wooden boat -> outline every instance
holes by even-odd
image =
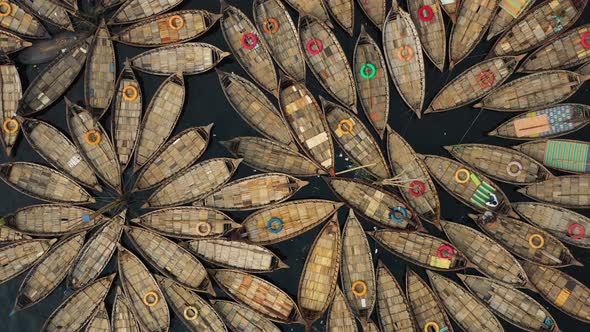
[[[352,38],[354,31],[354,0],[333,0],[329,1],[325,1],[324,5],[327,10],[336,21],[338,25],[348,33]]]
[[[535,3],[537,1],[531,0],[505,1],[499,1],[499,9],[492,22],[489,28],[487,39],[488,41],[500,34],[512,26],[512,24],[522,18]]]
[[[81,330],[84,325],[92,319],[99,307],[103,302],[110,288],[115,275],[114,273],[95,281],[95,282],[75,292],[62,303],[49,317],[43,326],[42,331],[51,332],[63,331],[64,327],[73,331]]]
[[[221,158],[215,158],[204,161],[186,169],[167,181],[155,191],[154,191],[141,208],[154,207],[167,207],[175,205],[181,205],[201,200],[214,192],[228,182],[239,166],[241,159]]]
[[[439,0],[420,0],[418,1],[410,1],[407,3],[408,7],[408,11],[414,23],[421,41],[424,52],[434,65],[442,72],[445,66],[447,49],[446,46],[446,30],[442,12],[442,6]]]
[[[539,182],[550,178],[554,175],[546,168],[541,163],[525,154],[513,149],[493,145],[479,144],[460,144],[444,147],[452,156],[461,162],[471,166],[493,179],[496,180],[516,185],[524,185]]]
[[[198,295],[189,289],[175,282],[174,280],[156,275],[155,277],[163,291],[177,317],[181,317],[181,320],[189,330],[197,331],[201,330],[204,331],[208,330],[213,331],[228,331],[225,325],[213,307]]]
[[[588,1],[584,0],[556,1],[554,0],[546,0],[530,9],[528,13],[512,24],[502,35],[496,42],[491,51],[489,56],[498,55],[514,55],[527,53],[541,45],[559,36],[561,32],[565,31],[574,24],[581,15]]]
[[[70,31],[64,31],[54,34],[51,39],[36,40],[33,44],[15,55],[16,61],[22,64],[26,64],[31,65],[47,63],[51,61],[61,54],[63,50],[67,50],[83,41],[92,35],[94,31],[93,28],[85,23],[83,23],[79,30],[74,32]]]
[[[504,330],[501,324],[489,309],[478,299],[457,283],[441,275],[427,270],[428,277],[435,293],[436,293],[439,300],[444,306],[448,313],[462,330],[469,331],[504,332]]]
[[[114,47],[106,24],[103,20],[97,30],[89,51],[89,55],[86,59],[84,86],[85,106],[92,109],[99,109],[99,119],[107,110],[115,92],[116,70],[116,64]]]
[[[549,203],[569,208],[580,209],[590,208],[590,192],[588,189],[590,185],[590,174],[581,175],[561,176],[552,178],[545,181],[533,184],[517,190],[518,192],[539,202]]]
[[[123,3],[111,17],[110,21],[108,23],[113,25],[118,24],[123,24],[134,23],[150,17],[167,11],[179,5],[183,0],[131,0]]]
[[[298,12],[300,16],[306,15],[315,17],[331,27],[333,27],[323,0],[284,0],[288,4]]]
[[[222,290],[239,303],[248,307],[256,312],[273,321],[285,323],[301,323],[301,314],[295,302],[283,291],[269,282],[263,279],[247,273],[235,270],[223,269],[217,270],[209,270],[210,273]],[[264,297],[258,296],[265,293]]]
[[[385,56],[391,77],[397,90],[404,101],[415,114],[420,118],[424,102],[426,81],[425,80],[425,67],[422,50],[422,46],[418,32],[409,14],[400,8],[397,0],[393,0],[391,9],[385,21],[383,28],[382,42]]]
[[[468,263],[466,257],[456,248],[448,242],[440,238],[428,234],[417,232],[404,232],[398,231],[381,229],[383,230],[369,231],[367,232],[371,237],[388,251],[393,254],[416,265],[429,269],[440,271],[455,271],[465,269]]]
[[[590,164],[588,158],[588,153],[590,149],[590,142],[570,140],[559,140],[549,139],[547,140],[538,140],[524,143],[513,148],[529,156],[535,160],[551,168],[570,173],[579,174],[590,173]]]
[[[346,301],[350,306],[350,310],[366,325],[370,319],[376,300],[376,279],[374,271],[373,260],[370,247],[364,230],[362,226],[352,210],[350,210],[343,231],[341,264],[340,269],[341,283],[344,289],[343,295],[346,297]],[[343,312],[343,308],[340,303],[336,309],[333,304],[332,311],[339,318]],[[338,319],[334,324],[338,324],[342,320]],[[337,294],[341,292],[338,289]]]
[[[393,186],[397,186],[401,194],[412,208],[416,211],[421,219],[434,225],[440,229],[440,204],[438,194],[435,186],[429,174],[426,166],[408,142],[400,135],[388,126],[387,131],[386,142],[389,160],[389,164],[395,175],[392,179],[388,179],[381,182],[383,184],[388,184]]]
[[[135,168],[136,170],[143,166],[157,153],[158,149],[162,147],[170,136],[176,125],[182,111],[186,92],[184,82],[182,75],[176,74],[172,74],[160,85],[150,101],[140,127],[140,132],[136,142],[135,153]]]
[[[285,119],[295,140],[306,154],[310,156],[313,160],[325,170],[329,171],[333,170],[335,161],[334,150],[332,139],[329,133],[330,129],[321,108],[312,94],[303,83],[297,82],[290,78],[282,77],[279,90],[279,102],[283,118]]]
[[[364,328],[363,332],[364,331],[369,332],[380,332],[379,328],[375,322],[369,320]],[[454,331],[449,331],[452,332]]]
[[[280,332],[280,329],[272,322],[257,312],[244,305],[231,301],[215,299],[216,300],[211,299],[210,302],[227,326],[233,331],[247,331],[254,330],[262,332]]]
[[[214,124],[210,124],[204,127],[193,127],[185,130],[173,137],[159,149],[140,171],[135,186],[139,190],[143,190],[156,187],[189,167],[203,155],[209,143],[211,129]]]
[[[416,320],[418,329],[423,329],[428,331],[432,328],[439,331],[445,330],[449,332],[453,332],[453,328],[444,308],[428,284],[414,271],[407,269],[406,274],[406,295],[412,312]]]
[[[468,105],[484,97],[494,89],[502,85],[514,72],[518,65],[519,57],[507,56],[485,60],[471,67],[464,72],[460,74],[440,90],[424,113],[425,114],[448,111]]]
[[[514,209],[524,220],[547,231],[563,242],[582,248],[590,248],[590,234],[586,234],[586,229],[590,229],[590,218],[570,210],[549,204],[530,202],[518,202],[513,204]]]
[[[130,59],[132,66],[136,69],[149,74],[165,76],[181,73],[184,75],[194,75],[204,73],[212,69],[231,53],[223,51],[212,45],[204,43],[188,42],[189,43],[175,44],[160,47],[143,52]],[[168,61],[173,58],[175,61]]]
[[[540,138],[553,138],[575,132],[590,123],[590,107],[582,104],[562,104],[537,111],[532,111],[520,114],[505,122],[495,129],[487,135],[518,140],[530,140]]]
[[[28,308],[41,301],[54,291],[63,280],[71,267],[75,257],[82,246],[87,232],[83,231],[70,236],[53,246],[33,268],[28,273],[24,279],[19,289],[13,310],[15,312]]]
[[[253,11],[254,23],[261,37],[265,40],[271,55],[282,70],[290,76],[301,82],[305,81],[306,71],[304,55],[299,45],[299,38],[296,27],[292,20],[290,15],[280,0],[255,0],[253,3]]]
[[[10,2],[7,1],[0,6],[0,27],[5,29],[22,37],[36,39],[44,39],[50,37],[48,32],[39,20],[32,15],[27,8],[21,6],[20,3]],[[34,1],[27,1],[32,3]]]
[[[100,4],[98,8],[100,9],[98,10],[103,12],[108,9],[119,5],[123,3],[126,0],[100,0],[99,2]],[[71,2],[76,0],[63,0],[67,2],[67,1]]]
[[[513,287],[524,287],[528,281],[526,274],[518,262],[512,255],[512,254],[490,238],[470,227],[456,223],[450,222],[443,222],[443,229],[450,241],[481,273],[487,276]]]
[[[431,175],[445,190],[459,201],[475,210],[480,212],[491,211],[503,214],[514,214],[507,197],[500,188],[485,176],[460,163],[450,159],[433,155],[424,155],[421,156]]]
[[[457,17],[459,9],[461,2],[461,0],[439,0],[440,2],[441,7],[445,12],[449,18],[450,18],[452,23],[455,24],[457,20]]]
[[[590,306],[588,303],[590,296],[590,289],[582,283],[564,272],[554,268],[538,265],[528,262],[523,262],[522,264],[529,277],[532,286],[545,300],[564,313],[576,319],[587,323],[590,322]]]
[[[100,186],[92,168],[81,155],[76,146],[72,143],[68,137],[59,130],[48,123],[36,119],[28,118],[21,118],[20,121],[24,135],[28,142],[36,152],[55,168],[68,175],[79,183],[95,190],[102,191],[102,187]]]
[[[15,65],[7,56],[0,57],[0,96],[2,100],[2,110],[0,113],[0,120],[2,123],[2,135],[0,135],[0,141],[4,149],[6,156],[11,156],[15,144],[19,134],[20,124],[19,120],[14,117],[19,107],[19,102],[22,97],[22,86],[19,74]]]
[[[7,163],[0,164],[0,179],[18,191],[31,197],[50,202],[57,203],[64,203],[77,205],[84,204],[95,203],[96,201],[87,191],[75,182],[61,173],[48,167],[37,164],[22,162]]]
[[[577,72],[584,75],[590,75],[590,61],[588,62],[577,69]]]
[[[111,327],[108,314],[106,310],[104,302],[100,304],[96,312],[89,322],[84,331],[87,332],[111,332]]]
[[[581,266],[583,265],[575,259],[567,247],[556,238],[547,232],[535,226],[510,217],[498,215],[492,216],[485,214],[480,216],[469,214],[469,217],[487,234],[493,238],[513,254],[528,261],[548,266],[560,267],[572,265]]]
[[[335,139],[351,160],[360,165],[367,167],[364,169],[377,179],[386,179],[392,177],[379,145],[372,135],[368,128],[364,125],[360,119],[351,112],[340,106],[324,99],[320,95],[320,100],[324,114],[326,114],[326,120],[331,131]]]
[[[358,3],[362,10],[369,19],[378,29],[382,29],[386,16],[387,12],[387,8],[386,0],[376,0],[372,1],[362,0],[357,0]]]
[[[119,276],[123,289],[129,300],[129,307],[137,320],[142,330],[166,332],[169,330],[170,316],[167,304],[162,292],[154,278],[141,260],[129,251],[118,244],[118,268]]]
[[[222,141],[221,144],[227,148],[231,154],[238,158],[242,158],[244,164],[263,172],[279,172],[288,174],[299,177],[309,177],[328,174],[323,168],[307,157],[296,151],[294,151],[290,148],[270,140],[258,137],[238,137],[227,141]]]
[[[5,226],[5,222],[4,218],[0,218],[0,244],[1,246],[13,243],[18,241],[25,240],[30,240],[31,237],[19,231],[9,227]]]
[[[581,87],[585,81],[590,79],[590,75],[580,75],[574,72],[562,70],[553,70],[528,75],[507,83],[496,89],[489,94],[479,103],[473,106],[475,108],[483,108],[498,111],[509,112],[537,110],[552,106],[565,100],[575,94]]]
[[[476,0],[474,1],[461,1],[458,6],[457,17],[455,24],[453,26],[449,43],[449,51],[450,69],[466,58],[483,38],[486,32],[493,20],[499,5],[499,0]],[[508,55],[506,54],[497,54],[500,55]]]
[[[97,229],[96,231],[89,239],[75,259],[67,277],[69,287],[76,289],[82,288],[97,278],[107,265],[111,259],[116,249],[116,244],[120,241],[123,226],[125,222],[125,217],[126,211],[123,211],[116,216]]]
[[[418,330],[409,305],[398,282],[386,266],[379,259],[377,269],[377,302],[378,300],[377,311],[382,331],[401,331],[410,332]]]
[[[488,278],[472,275],[458,274],[458,276],[465,285],[477,298],[488,306],[494,313],[513,325],[521,329],[528,331],[560,331],[554,319],[548,311],[543,306],[530,296],[514,288]]]
[[[301,274],[298,289],[298,302],[302,317],[305,322],[306,330],[310,330],[313,323],[322,316],[329,306],[332,301],[336,289],[342,248],[340,232],[337,215],[335,215],[326,224],[319,233],[310,247],[306,261]]]
[[[0,51],[4,54],[9,54],[17,52],[32,45],[32,43],[23,39],[18,36],[8,32],[4,31],[0,31]]]
[[[112,313],[111,317],[112,321],[113,332],[123,331],[127,332],[141,332],[140,326],[135,317],[131,309],[128,298],[123,292],[118,285],[116,288],[116,294],[115,301],[112,308]]]
[[[307,181],[303,181],[285,174],[277,173],[266,173],[251,176],[233,181],[225,185],[201,200],[192,203],[196,206],[204,206],[224,210],[242,211],[260,209],[268,206],[286,201],[309,183]]]
[[[341,45],[329,26],[317,19],[311,16],[300,16],[298,26],[299,39],[302,51],[304,50],[305,59],[311,71],[322,86],[333,98],[349,109],[356,110],[356,91],[354,81],[349,63],[345,53]]]
[[[356,86],[359,96],[361,106],[367,118],[380,137],[383,137],[388,118],[390,101],[389,83],[386,63],[379,46],[366,31],[365,26],[361,24],[361,31],[356,43],[353,58],[353,70]]]
[[[200,37],[212,28],[220,17],[220,15],[203,10],[190,9],[171,12],[152,17],[127,27],[112,36],[112,40],[133,46],[140,47],[157,47],[189,41]]]
[[[57,239],[30,239],[20,241],[4,246],[0,248],[0,255],[3,259],[2,268],[0,271],[0,283],[3,283],[17,276],[32,266],[33,266],[46,254],[54,243],[57,242]]]
[[[121,192],[121,171],[116,153],[113,145],[105,130],[97,119],[93,116],[91,112],[73,103],[66,99],[66,116],[67,124],[75,145],[92,168],[99,177],[118,192]]]
[[[323,178],[337,197],[351,207],[360,215],[379,226],[388,228],[410,230],[422,230],[423,228],[414,211],[410,209],[402,198],[377,186],[359,180],[339,177]]]
[[[32,80],[24,93],[21,101],[19,105],[19,112],[21,115],[28,116],[41,111],[48,107],[61,97],[74,81],[85,63],[87,55],[89,51],[91,37],[67,50],[56,58],[49,64]]]
[[[326,331],[331,332],[345,331],[350,332],[356,332],[358,331],[356,322],[355,317],[346,301],[342,292],[338,286],[336,288],[333,299],[329,310],[326,325]]]
[[[241,76],[235,74],[217,70],[217,72],[223,92],[230,104],[242,119],[263,136],[278,143],[292,147],[296,151],[296,147],[287,126],[280,113],[264,93],[254,84]]]
[[[49,0],[19,0],[18,3],[29,9],[29,12],[33,13],[37,16],[45,21],[62,29],[70,31],[74,31],[74,26],[73,26],[67,11],[64,7],[57,4],[53,1]]]
[[[316,199],[307,199],[287,202],[278,204],[255,212],[249,215],[242,223],[243,232],[242,237],[249,243],[260,245],[268,245],[282,242],[304,233],[325,221],[337,211],[343,204],[338,202]]]
[[[236,7],[228,5],[224,0],[220,0],[222,16],[220,20],[221,29],[225,40],[238,62],[254,81],[270,93],[275,94],[278,88],[277,75],[266,41],[260,37],[255,27],[246,15]]]

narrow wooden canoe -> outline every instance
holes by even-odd
[[[99,304],[98,308],[94,315],[91,319],[86,327],[85,332],[111,332],[111,327],[108,314],[105,306],[104,302]]]
[[[406,275],[406,294],[410,306],[415,317],[418,329],[422,329],[427,330],[431,327],[436,328],[438,325],[439,331],[445,329],[449,332],[454,332],[453,328],[444,308],[428,284],[415,272],[407,268]]]
[[[488,211],[492,211],[503,214],[514,214],[510,205],[508,198],[500,188],[485,176],[460,163],[450,159],[433,155],[421,156],[431,175],[439,184],[445,190],[459,201],[477,211],[483,212]]]
[[[78,149],[97,175],[111,187],[121,193],[121,171],[116,153],[113,145],[106,131],[90,111],[70,102],[67,98],[66,101],[66,119],[69,130],[74,142]]]
[[[503,84],[514,72],[518,65],[519,57],[507,56],[485,60],[471,67],[459,75],[441,89],[437,94],[429,106],[424,112],[424,114],[448,111],[468,105],[484,97],[494,89]]]
[[[446,41],[446,30],[442,12],[442,6],[438,0],[420,0],[416,1],[410,1],[407,3],[409,13],[415,25],[425,53],[434,65],[442,72],[445,66],[447,50]]]
[[[16,242],[0,248],[0,257],[2,257],[3,265],[0,271],[0,283],[3,283],[17,276],[38,262],[50,249],[57,239],[29,239]]]
[[[242,223],[243,232],[242,236],[249,243],[260,245],[268,245],[282,242],[304,233],[322,223],[335,213],[344,204],[342,203],[325,200],[313,199],[306,199],[287,202],[275,205],[262,210],[257,211],[249,215]]]
[[[357,325],[354,315],[346,301],[342,292],[337,285],[334,295],[328,314],[326,325],[326,332],[337,332],[341,331],[352,332],[358,332]]]
[[[296,151],[294,151],[290,148],[270,140],[258,137],[238,137],[227,141],[222,141],[221,144],[227,148],[231,154],[238,158],[242,158],[244,164],[263,172],[279,172],[288,174],[299,177],[310,177],[327,174],[323,168],[307,157]]]
[[[324,2],[324,5],[327,10],[336,21],[338,25],[348,33],[352,38],[354,31],[354,0],[330,0]]]
[[[96,201],[87,191],[71,179],[59,172],[48,167],[37,164],[22,162],[8,163],[0,164],[0,178],[16,190],[31,197],[50,202],[72,204],[77,205],[95,203]]]
[[[450,19],[453,24],[455,24],[457,20],[457,17],[461,0],[439,0],[442,8]]]
[[[20,3],[10,2],[7,1],[0,9],[2,15],[0,15],[0,27],[5,29],[18,35],[26,38],[41,39],[49,38],[50,36],[48,32],[39,20],[32,15],[26,7],[21,7]]]
[[[170,136],[176,125],[182,111],[186,92],[184,82],[183,75],[171,74],[159,87],[152,98],[142,121],[140,128],[140,133],[136,143],[135,154],[135,168],[136,170],[145,165],[165,143]]]
[[[80,72],[85,63],[90,47],[91,36],[84,41],[72,47],[67,51],[61,54],[45,67],[31,82],[24,93],[21,101],[19,105],[19,114],[28,116],[43,110],[52,104],[61,97],[74,81]]]
[[[287,123],[296,142],[301,146],[302,150],[327,171],[333,170],[335,161],[333,141],[329,133],[330,129],[321,108],[312,94],[303,83],[297,82],[290,78],[283,77],[280,84],[279,101],[282,114]]]
[[[320,100],[324,114],[326,114],[326,120],[334,138],[351,160],[360,165],[366,167],[365,170],[379,180],[390,178],[391,174],[379,145],[369,130],[358,117],[348,110],[334,103],[327,101],[320,96]]]
[[[275,324],[257,312],[244,305],[231,301],[215,299],[216,300],[211,299],[210,302],[227,326],[233,331],[246,331],[275,332],[280,332],[280,329]]]
[[[210,134],[213,123],[203,127],[194,127],[186,129],[170,139],[167,143],[162,146],[146,164],[139,173],[135,186],[139,190],[149,189],[157,186],[188,168],[202,156],[208,146],[210,138]]]
[[[58,129],[47,123],[36,119],[28,118],[22,118],[20,122],[22,126],[23,133],[28,142],[36,152],[55,168],[68,175],[81,184],[102,192],[102,187],[100,186],[93,170],[89,163],[83,157],[78,149],[70,139]]]
[[[461,1],[458,6],[457,17],[456,23],[453,26],[449,43],[449,49],[450,69],[466,58],[483,38],[488,28],[491,24],[498,8],[499,0],[475,0],[473,1]],[[500,55],[508,55],[506,54],[497,54]]]
[[[429,269],[440,271],[455,271],[465,269],[468,263],[466,258],[461,252],[448,242],[440,238],[427,234],[416,232],[403,232],[391,230],[379,230],[367,232],[372,238],[390,252],[395,255],[416,265]]]
[[[565,207],[577,209],[583,209],[590,208],[590,174],[582,175],[560,176],[516,190],[520,193],[537,201],[541,202],[554,204]]]
[[[573,25],[582,14],[588,0],[570,0],[564,1],[546,0],[530,9],[528,13],[512,24],[502,35],[496,42],[491,51],[489,56],[498,55],[513,55],[526,53],[553,39]]]
[[[146,19],[125,28],[112,36],[112,40],[133,46],[140,47],[157,47],[189,41],[200,37],[212,28],[221,16],[204,10],[188,9],[167,13]]]
[[[509,112],[537,110],[552,106],[565,100],[572,96],[580,89],[584,82],[590,79],[590,75],[580,75],[575,72],[560,70],[551,70],[532,74],[520,78],[507,83],[496,89],[489,94],[479,103],[473,106],[475,108],[483,108],[498,111]]]
[[[562,104],[537,111],[533,111],[520,114],[505,122],[495,129],[487,135],[518,140],[530,140],[540,138],[553,138],[572,133],[584,127],[590,123],[590,106],[579,104]]]
[[[82,289],[76,291],[61,304],[49,317],[41,330],[48,332],[54,332],[63,331],[64,327],[73,331],[81,330],[86,323],[91,320],[98,309],[100,304],[102,304],[116,275],[113,273],[96,281]]]
[[[441,275],[427,270],[427,273],[431,284],[440,301],[445,307],[448,313],[462,330],[467,331],[504,332],[504,330],[501,324],[489,309],[478,299],[457,283]]]
[[[345,53],[340,43],[328,26],[312,16],[300,16],[298,30],[301,48],[304,52],[306,62],[314,75],[326,92],[345,106],[356,111],[357,96],[351,68]]]
[[[339,177],[333,177],[329,178],[323,178],[337,197],[355,210],[356,213],[381,227],[396,229],[411,230],[422,230],[423,228],[415,212],[409,208],[402,198],[377,186],[355,179]]]
[[[406,298],[398,282],[388,268],[379,260],[377,268],[377,301],[378,299],[377,311],[382,331],[389,331],[412,332],[418,330],[410,307]]]
[[[510,217],[497,215],[491,217],[485,214],[480,216],[469,214],[469,217],[487,234],[493,238],[516,256],[531,262],[548,266],[559,267],[567,266],[571,265],[582,266],[582,264],[576,260],[567,247],[555,237],[541,229],[532,225]]]
[[[0,141],[4,149],[6,156],[11,156],[15,144],[19,134],[20,122],[15,117],[19,107],[19,103],[22,97],[22,86],[19,74],[15,65],[7,56],[0,57],[0,96],[2,100],[2,110],[0,113],[0,121],[2,121],[2,135],[0,135]]]
[[[177,317],[181,318],[181,320],[189,330],[197,331],[201,330],[204,331],[208,330],[213,331],[228,331],[220,317],[210,304],[194,292],[171,279],[156,275],[155,277],[163,291]]]
[[[530,202],[518,202],[513,204],[515,211],[525,220],[549,232],[560,240],[569,244],[583,248],[590,248],[590,234],[586,233],[586,229],[590,229],[590,218],[570,210],[549,204]]]
[[[223,91],[230,104],[242,119],[258,132],[265,137],[281,144],[296,148],[292,137],[287,126],[280,113],[268,98],[255,84],[240,76],[235,74],[217,70],[218,77]]]
[[[590,143],[585,141],[565,140],[556,140],[550,139],[548,140],[538,140],[529,142],[513,147],[517,150],[529,156],[535,160],[547,166],[564,172],[578,174],[590,173],[590,162],[589,158]]]
[[[509,1],[501,0],[499,3],[499,9],[490,26],[487,38],[488,41],[494,37],[502,33],[507,29],[511,27],[513,23],[526,15],[529,9],[535,4],[536,0],[529,0]]]
[[[18,241],[25,240],[30,240],[31,237],[19,231],[9,227],[3,225],[6,223],[4,218],[0,218],[0,245],[5,245],[13,243]]]
[[[4,31],[0,31],[0,50],[5,54],[9,54],[17,52],[32,45],[32,43],[25,40],[14,34]]]
[[[395,176],[390,180],[382,181],[382,184],[387,184],[397,186],[401,194],[412,208],[418,213],[420,218],[425,221],[431,223],[440,229],[440,205],[438,193],[426,166],[408,142],[400,135],[388,126],[387,131],[386,142],[388,154],[389,164]]]
[[[112,321],[113,332],[117,331],[136,332],[141,332],[140,326],[131,310],[128,298],[123,292],[119,286],[116,286],[116,295],[114,303],[112,309],[112,313],[111,317]]]
[[[307,15],[312,16],[322,21],[329,26],[333,27],[328,14],[327,10],[323,1],[321,0],[284,0],[288,4],[298,12],[300,16]]]
[[[286,293],[276,286],[265,280],[247,273],[235,270],[223,269],[211,270],[210,273],[222,290],[239,303],[248,307],[256,312],[273,321],[285,323],[301,323],[301,314],[295,302]],[[262,298],[260,294],[266,295]]]
[[[136,69],[149,74],[165,76],[181,73],[184,75],[194,75],[204,73],[212,69],[231,53],[225,52],[214,46],[206,43],[188,42],[189,43],[175,44],[160,47],[143,52],[130,59],[132,66]]]
[[[358,317],[364,325],[369,321],[375,305],[376,299],[376,279],[374,271],[373,260],[370,247],[364,230],[362,226],[352,210],[350,210],[343,231],[342,250],[342,254],[340,270],[341,282],[346,300],[355,316]],[[343,308],[339,308],[335,313],[341,313]]]
[[[76,289],[84,287],[96,279],[108,264],[116,249],[116,244],[120,241],[123,226],[125,222],[125,217],[126,211],[122,211],[95,231],[95,232],[89,239],[75,259],[67,278],[69,287]]]
[[[367,33],[364,25],[362,25],[360,34],[355,46],[353,65],[353,69],[356,86],[359,96],[361,106],[367,118],[380,137],[383,137],[389,114],[390,98],[389,82],[385,59],[382,54],[379,46],[371,36]]]
[[[150,17],[167,11],[179,5],[183,0],[130,0],[123,3],[111,17],[109,24],[125,24],[137,22]]]
[[[19,0],[18,3],[29,9],[30,12],[33,13],[44,21],[63,29],[70,31],[74,31],[74,26],[73,26],[67,11],[64,7],[57,4],[53,1],[49,0]]]
[[[66,238],[52,247],[43,257],[35,267],[29,271],[19,288],[13,310],[15,312],[28,308],[41,301],[54,291],[63,280],[71,267],[75,257],[82,247],[85,238],[86,232],[82,231]]]
[[[536,160],[521,152],[512,149],[499,146],[482,144],[459,144],[444,147],[451,155],[463,163],[469,165],[493,179],[496,180],[516,185],[524,185],[539,182],[551,178],[552,176],[551,172]]]
[[[493,240],[480,232],[470,227],[456,223],[450,222],[442,222],[444,232],[457,249],[462,252],[469,261],[482,273],[487,276],[513,287],[524,287],[528,281],[526,274],[517,260],[513,257],[511,253]]]
[[[377,28],[381,30],[385,21],[386,16],[387,12],[387,5],[386,0],[357,0],[358,4],[362,10],[369,19]]]
[[[255,0],[253,3],[253,11],[254,23],[258,30],[259,34],[265,41],[272,56],[282,70],[290,76],[301,82],[305,81],[306,71],[304,55],[299,45],[299,38],[296,27],[284,5],[278,0]]]
[[[422,50],[422,44],[420,40],[418,32],[409,14],[399,7],[398,0],[393,0],[391,9],[385,21],[383,28],[382,40],[385,56],[391,77],[397,90],[404,101],[415,114],[420,118],[425,97],[425,67]]]
[[[99,110],[98,118],[102,117],[107,110],[115,93],[116,69],[116,64],[114,46],[104,19],[96,31],[86,62],[84,85],[84,94],[86,107]]]
[[[560,331],[554,319],[548,311],[538,302],[528,295],[514,288],[488,278],[472,275],[458,274],[458,276],[465,285],[477,298],[484,303],[496,314],[506,321],[519,328],[528,331]]]
[[[236,7],[228,5],[224,0],[220,0],[222,16],[220,20],[221,29],[225,40],[236,59],[242,67],[252,78],[259,85],[272,94],[276,94],[278,86],[277,73],[265,40],[260,37],[255,27],[248,17],[240,10]]]

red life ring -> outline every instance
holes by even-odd
[[[409,186],[409,193],[414,197],[420,197],[424,195],[426,191],[426,187],[424,183],[420,181],[416,180],[416,181],[411,182]]]
[[[580,239],[584,237],[585,235],[585,227],[577,223],[573,223],[575,224],[572,224],[568,227],[567,234],[570,238],[575,239]],[[573,232],[577,229],[580,232],[577,234]]]
[[[585,33],[581,35],[581,43],[584,48],[589,49],[590,47],[590,40],[589,42],[590,36],[590,32],[585,32]]]
[[[427,5],[420,7],[418,10],[418,15],[420,20],[424,22],[428,22],[432,20],[434,16],[434,13],[432,7],[431,7]],[[426,14],[428,15],[423,15]]]
[[[494,74],[488,71],[487,71],[480,73],[478,77],[478,81],[481,87],[486,88],[491,87],[493,84],[495,80],[495,78]]]
[[[255,48],[257,44],[257,36],[252,33],[246,33],[242,36],[241,43],[244,48],[249,50]],[[251,44],[248,43],[248,40],[251,40]]]
[[[320,53],[323,49],[323,44],[321,40],[314,38],[309,40],[308,39],[306,46],[308,53],[312,55],[316,55]],[[316,45],[317,49],[313,49],[313,46]]]
[[[437,255],[440,259],[441,258],[449,260],[452,260],[453,257],[451,256],[455,254],[455,253],[454,249],[451,246],[447,245],[441,245],[437,250]],[[448,251],[450,255],[450,256],[443,255],[445,251]]]

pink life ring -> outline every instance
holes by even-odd
[[[590,32],[585,32],[585,33],[581,35],[581,43],[584,48],[589,49],[590,47],[590,40],[589,42],[590,36]]]
[[[585,235],[585,227],[577,223],[576,223],[569,225],[567,232],[568,236],[573,239],[580,239],[584,237]],[[580,232],[577,234],[573,232],[577,229]]]
[[[420,181],[416,180],[416,181],[411,182],[409,186],[409,192],[411,196],[416,197],[420,197],[424,195],[426,191],[426,187],[424,183]]]
[[[456,254],[455,253],[454,249],[451,246],[447,245],[441,245],[437,250],[437,255],[440,259],[441,258],[449,260],[452,260],[452,255]],[[451,256],[446,256],[443,252],[448,251],[450,255]]]
[[[309,40],[308,41],[306,45],[306,46],[308,53],[312,55],[316,55],[320,53],[323,49],[323,44],[321,40],[314,38]],[[315,45],[317,49],[314,49],[313,46]]]
[[[418,15],[420,20],[424,22],[428,22],[432,20],[434,17],[434,13],[432,7],[431,7],[427,5],[420,7],[418,10]]]
[[[242,36],[241,43],[244,48],[249,50],[255,48],[257,44],[257,36],[252,33],[246,33]],[[248,40],[251,40],[251,42],[249,45]]]

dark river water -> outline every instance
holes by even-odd
[[[462,143],[481,143],[510,146],[518,142],[488,137],[484,134],[515,114],[482,111],[468,107],[448,112],[425,116],[421,121],[404,104],[395,89],[391,85],[391,107],[389,121],[390,126],[403,135],[418,153],[449,156],[441,146]],[[214,70],[201,75],[186,77],[187,97],[183,113],[175,130],[175,134],[189,127],[214,123],[211,144],[202,159],[229,155],[219,142],[239,136],[257,135],[234,111],[224,96]],[[63,283],[46,299],[31,308],[10,316],[10,313],[24,274],[0,285],[0,331],[37,331],[55,308],[72,293]],[[262,275],[296,299],[298,282],[309,248],[318,231],[319,227],[302,235],[271,247],[291,268]],[[458,74],[483,59],[492,46],[491,42],[484,42],[452,71],[438,72],[430,62],[426,61],[427,91],[425,106],[429,103],[440,88]],[[426,278],[424,269],[411,265],[387,252],[370,240],[374,260],[382,259],[403,286],[406,267],[412,268]],[[376,40],[381,41],[380,33],[368,20],[355,3],[355,35],[352,39],[342,30],[336,27],[335,31],[350,61],[361,23],[366,24],[369,32]],[[6,215],[18,208],[41,203],[17,192],[0,181],[0,215]],[[477,227],[466,218],[466,214],[473,212],[439,188],[443,218]],[[588,331],[590,327],[560,312],[535,294],[527,292],[549,309],[563,331]],[[312,178],[310,184],[299,192],[294,199],[315,198],[336,199],[320,178]],[[63,99],[38,116],[67,132],[64,102]],[[22,138],[11,161],[26,161],[47,164]],[[153,76],[137,72],[147,104],[164,77]],[[198,40],[212,44],[229,51],[218,25]],[[186,2],[179,8],[198,8],[218,13],[220,4],[215,0],[195,0]],[[131,57],[145,50],[115,43],[119,69],[126,57]],[[74,102],[83,103],[83,74],[65,94]],[[590,267],[569,267],[562,269],[589,286]],[[19,66],[24,89],[43,66]],[[232,71],[243,76],[247,75],[234,58],[228,57],[218,66],[225,71]],[[136,217],[143,213],[139,208],[148,193],[133,196],[128,217]],[[308,69],[306,84],[315,95],[327,96]],[[590,87],[588,83],[569,101],[588,104],[590,97],[588,93]],[[590,251],[570,247],[575,257],[586,265],[590,265]],[[527,200],[515,191],[517,187],[501,184],[502,188],[513,202]],[[351,164],[336,145],[337,164],[336,169],[340,171]],[[250,18],[252,14],[251,1],[229,0],[230,4],[239,6]],[[567,137],[573,139],[590,140],[590,126]],[[99,208],[114,199],[114,194],[102,194],[94,208]],[[234,179],[257,173],[245,165],[241,165]],[[173,317],[170,330],[181,331],[186,329],[177,317]],[[280,325],[282,331],[303,331],[302,325]],[[588,9],[576,25],[590,22],[590,10]],[[313,325],[317,330],[324,330],[325,316]],[[243,220],[247,213],[228,213],[237,221]],[[348,209],[342,208],[339,212],[339,221],[343,224]],[[112,288],[107,301],[107,308],[110,313],[114,293]],[[129,170],[125,173],[125,182],[130,185],[134,177]],[[110,128],[110,113],[102,120],[105,127]],[[506,331],[519,331],[515,327],[503,322]],[[104,274],[116,270],[113,259]],[[431,233],[437,236],[443,236],[440,232],[426,225]],[[366,230],[374,228],[372,224],[361,220]],[[228,298],[221,290],[216,289],[220,298]],[[453,272],[446,275],[458,281]],[[9,161],[2,153],[1,162]],[[466,272],[477,274],[474,269]],[[448,23],[447,34],[451,31]],[[295,19],[295,11],[290,11]],[[374,313],[373,320],[378,320]]]

